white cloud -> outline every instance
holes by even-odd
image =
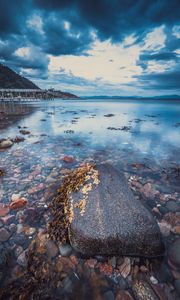
[[[149,62],[148,60],[146,72],[149,73],[161,73],[170,69],[171,69],[171,68],[176,66],[176,62],[175,61],[171,61],[163,62],[165,61],[161,62],[163,61],[160,62],[151,60]]]
[[[139,46],[135,45],[131,47],[125,49],[122,44],[116,44],[112,45],[110,41],[101,42],[96,39],[92,48],[92,49],[87,52],[87,56],[80,55],[82,56],[65,55],[57,57],[53,56],[50,56],[50,63],[49,68],[50,72],[54,72],[62,68],[68,72],[70,69],[75,76],[81,76],[89,80],[94,80],[97,78],[102,78],[107,81],[114,83],[127,83],[133,80],[132,76],[137,75],[141,73],[141,67],[136,65],[136,61],[139,56],[140,50]]]
[[[31,16],[31,17],[27,22],[28,27],[31,28],[35,29],[35,30],[41,34],[43,34],[44,33],[43,28],[43,23],[42,18],[38,15],[34,14],[36,15]]]
[[[178,38],[180,38],[180,25],[178,26],[174,26],[173,29],[173,35],[177,37]]]
[[[161,49],[165,46],[166,34],[164,32],[164,26],[160,26],[160,27],[154,29],[154,30],[147,34],[145,39],[144,40],[144,46],[141,48],[144,50],[150,50],[157,51]]]
[[[31,57],[31,48],[29,47],[20,47],[22,48],[18,48],[15,52],[15,55],[22,58],[27,58]]]

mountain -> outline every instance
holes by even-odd
[[[180,100],[180,95],[169,95],[155,96],[149,97],[151,96],[146,97],[138,96],[109,96],[101,95],[99,96],[86,96],[82,98],[87,99],[101,99],[112,100],[110,99],[119,100]]]
[[[34,83],[18,74],[12,70],[8,67],[1,64],[0,65],[0,89],[39,89],[39,87],[34,84]]]

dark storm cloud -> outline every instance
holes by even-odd
[[[21,34],[22,32],[22,28],[23,28],[26,21],[26,19],[32,9],[31,2],[31,0],[25,0],[27,1],[19,0],[1,0],[0,3],[0,34],[1,38],[6,36],[8,34]]]
[[[152,60],[161,61],[178,60],[178,55],[176,53],[170,52],[161,52],[157,53],[148,53],[140,55],[139,59],[142,61],[147,61]]]
[[[92,32],[95,32],[98,38],[102,40],[110,39],[112,43],[122,42],[125,37],[132,34],[135,39],[134,43],[142,44],[147,33],[159,26],[164,25],[164,31],[167,37],[165,47],[160,53],[148,52],[144,52],[140,57],[138,64],[146,71],[148,60],[161,61],[177,60],[177,55],[173,52],[180,47],[180,41],[173,32],[173,26],[178,24],[180,15],[179,10],[179,0],[138,0],[44,0],[0,0],[0,60],[19,71],[24,72],[32,70],[32,74],[43,78],[47,78],[48,64],[48,54],[57,55],[87,55],[86,51],[90,48],[93,40]],[[145,73],[138,79],[146,85],[148,80],[156,80],[161,84],[162,80],[167,81],[168,74],[164,77],[157,74],[156,79],[150,75]],[[30,47],[32,50],[31,57],[19,57],[15,53],[20,47]],[[34,16],[38,16],[42,21],[41,28],[38,29],[32,21]],[[170,82],[169,86],[175,86],[177,82],[174,75]]]
[[[88,49],[90,44],[92,40],[90,29],[87,25],[83,24],[82,20],[79,17],[76,12],[71,12],[65,11],[67,12],[63,12],[49,13],[44,23],[43,29],[45,33],[44,47],[47,53],[55,55],[64,54],[77,54],[75,55],[81,54]],[[67,28],[64,26],[70,26]]]
[[[20,34],[27,37],[27,41],[33,42],[37,46],[42,46],[47,53],[54,54],[80,54],[89,47],[92,40],[91,30],[95,30],[99,38],[103,40],[109,38],[114,42],[122,41],[127,35],[134,34],[138,40],[146,33],[154,27],[164,24],[170,27],[179,20],[178,0],[165,0],[161,1],[123,0],[70,0],[25,0],[0,0],[0,26],[1,38],[9,39],[11,34]],[[42,16],[44,35],[40,34],[27,27],[27,20],[37,13]],[[66,30],[63,25],[64,21],[69,22],[70,26],[70,30]]]
[[[43,10],[48,11],[69,10],[77,12],[80,19],[84,21],[84,26],[88,26],[96,30],[99,37],[103,39],[110,38],[114,41],[120,41],[128,34],[135,33],[139,38],[139,34],[145,32],[151,28],[163,24],[171,25],[172,24],[179,20],[179,12],[178,8],[179,4],[179,0],[171,0],[153,1],[148,0],[144,1],[140,0],[139,1],[135,0],[110,0],[72,0],[66,1],[50,0],[34,0],[33,2],[35,6]]]
[[[178,90],[179,88],[179,86],[180,70],[174,70],[167,71],[165,72],[157,73],[143,74],[139,76],[136,76],[136,77],[141,85],[142,83],[143,88],[149,90],[153,89],[168,90]]]

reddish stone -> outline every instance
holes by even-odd
[[[42,183],[41,183],[37,185],[32,187],[33,188],[28,189],[28,194],[32,194],[36,193],[45,189],[45,185]]]
[[[73,163],[74,162],[74,158],[70,156],[64,156],[63,161],[67,163]]]
[[[130,292],[124,291],[119,291],[116,296],[115,300],[133,300],[133,297],[128,293]]]
[[[154,198],[155,196],[155,195],[159,194],[159,191],[155,190],[152,185],[151,183],[147,183],[141,188],[141,192],[147,197],[149,197]]]
[[[15,215],[7,215],[3,217],[2,216],[1,220],[5,225],[9,225],[11,223],[15,220]]]
[[[47,253],[49,257],[53,258],[57,255],[59,251],[57,246],[52,240],[48,240],[50,241],[47,241],[46,246]]]
[[[112,265],[111,265],[107,263],[99,263],[99,268],[100,272],[105,274],[106,275],[112,275],[113,269]]]
[[[86,261],[86,265],[91,268],[94,268],[97,262],[97,260],[95,259],[89,259]]]
[[[142,187],[142,184],[135,180],[134,180],[131,182],[132,186],[133,186],[139,189]]]
[[[19,199],[10,203],[9,208],[13,210],[19,209],[24,207],[28,202],[29,201],[25,198],[19,198]]]
[[[125,278],[130,274],[131,270],[131,262],[129,258],[127,257],[125,257],[124,261],[118,268],[120,272],[121,275]]]
[[[78,265],[78,260],[76,256],[75,255],[71,255],[70,258],[72,262],[75,266]]]
[[[9,211],[9,208],[4,206],[1,202],[0,204],[0,217],[3,217],[7,215]]]

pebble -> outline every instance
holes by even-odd
[[[4,224],[4,225],[8,225],[14,221],[15,219],[15,215],[7,215],[1,218],[1,219]]]
[[[113,292],[109,290],[108,292],[107,290],[107,292],[103,294],[103,299],[106,300],[114,300],[115,299],[114,294]]]
[[[0,217],[3,217],[7,215],[9,211],[9,208],[8,207],[4,207],[4,206],[1,202],[0,204]]]
[[[153,276],[152,277],[151,275],[150,280],[153,284],[158,284],[158,280]]]
[[[25,198],[22,198],[18,199],[10,203],[9,208],[12,210],[14,210],[22,208],[28,203],[28,200]]]
[[[171,229],[171,233],[172,231],[175,235],[176,234],[180,235],[180,226],[179,225],[174,227]]]
[[[17,224],[17,232],[18,234],[23,232],[23,225],[21,224]]]
[[[107,263],[99,263],[99,268],[100,272],[108,276],[112,275],[113,269],[111,265]]]
[[[12,222],[9,226],[9,228],[8,228],[11,234],[15,233],[17,230],[17,225],[13,223]]]
[[[20,254],[24,251],[23,247],[19,246],[17,246],[14,253],[16,258],[19,257]]]
[[[20,194],[12,194],[11,199],[11,201],[15,201],[19,199],[21,196]]]
[[[10,238],[10,234],[5,228],[1,228],[0,231],[0,242],[4,242],[8,240]]]
[[[121,290],[126,290],[128,287],[128,285],[125,279],[126,278],[121,277],[123,276],[119,276],[117,277],[118,283],[118,284]]]
[[[61,255],[64,256],[70,256],[72,252],[72,247],[68,244],[63,244],[59,246],[59,250]]]
[[[86,265],[90,268],[94,268],[97,262],[97,260],[95,259],[89,259],[86,261]]]
[[[170,260],[173,264],[178,266],[179,268],[180,266],[180,238],[174,242],[170,247],[169,252],[169,258]]]
[[[130,258],[126,257],[125,258],[123,264],[118,267],[120,274],[125,278],[130,274],[131,268],[131,263]]]
[[[50,240],[48,242],[47,240],[46,247],[46,248],[48,256],[52,257],[51,258],[55,257],[58,253],[59,252],[58,248],[54,242]]]
[[[23,228],[23,230],[25,234],[25,235],[29,236],[33,235],[36,231],[36,228],[32,227],[28,227],[30,228]]]
[[[63,161],[66,163],[73,163],[74,162],[74,158],[70,156],[64,156]]]
[[[169,210],[167,211],[176,212],[180,209],[180,205],[175,201],[171,200],[166,203],[166,208]]]
[[[107,260],[108,259],[104,256],[98,255],[94,257],[96,258],[98,262],[106,262]]]
[[[119,291],[118,294],[117,294],[115,299],[118,300],[134,300],[134,298],[128,293],[130,292],[124,291]],[[146,299],[144,298],[144,300],[148,300]]]
[[[180,296],[180,278],[179,280],[175,280],[174,285],[179,296]]]
[[[12,246],[15,245],[19,245],[23,247],[24,249],[27,248],[28,244],[28,240],[26,236],[25,235],[20,233],[20,234],[13,235],[10,239],[11,240],[9,240]]]
[[[25,267],[27,266],[27,264],[26,251],[24,251],[18,256],[17,261],[17,262],[20,266]]]
[[[164,237],[165,237],[169,236],[171,229],[171,225],[166,222],[167,221],[162,220],[161,222],[158,222],[159,227],[161,232]]]
[[[9,254],[9,250],[2,244],[0,242],[0,269],[2,270],[6,265],[8,261]]]
[[[107,261],[113,266],[111,267],[116,268],[116,257],[114,256],[112,257]]]
[[[154,199],[155,197],[159,192],[153,188],[152,184],[150,183],[146,183],[140,190],[145,196],[145,197],[149,198]]]
[[[14,143],[10,140],[5,140],[1,142],[0,143],[0,149],[5,149],[11,147],[13,144]]]

